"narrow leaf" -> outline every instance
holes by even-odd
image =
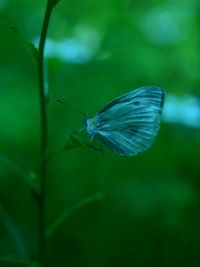
[[[24,258],[29,258],[29,252],[26,245],[23,237],[18,228],[15,224],[14,222],[5,209],[2,203],[0,203],[0,220],[2,223],[5,229],[8,233],[15,244],[19,254]]]
[[[75,148],[81,147],[82,148],[87,148],[92,149],[98,152],[103,152],[103,149],[100,147],[95,146],[89,142],[85,140],[82,139],[76,135],[72,134],[68,134],[65,146],[64,145],[64,150],[69,150]]]
[[[22,266],[26,267],[33,266],[29,264],[32,264],[27,260],[18,259],[14,258],[6,257],[0,257],[0,266],[15,266],[13,265],[18,266]]]
[[[105,195],[101,192],[99,192],[94,195],[86,197],[85,198],[81,200],[69,209],[66,209],[51,225],[46,229],[45,234],[46,238],[50,238],[66,220],[70,218],[73,214],[91,203],[95,202],[96,201],[101,200],[105,198]]]
[[[26,49],[33,57],[37,62],[39,57],[38,51],[38,50],[39,49],[35,48],[34,44],[25,40],[25,39],[16,27],[12,25],[8,26],[8,28],[16,34],[18,35],[18,37],[22,42],[23,43],[24,43]]]
[[[64,150],[66,150],[79,147],[85,147],[85,145],[83,141],[76,135],[72,134],[68,134],[65,146],[64,145]]]

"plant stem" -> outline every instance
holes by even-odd
[[[47,115],[47,111],[48,91],[45,87],[44,66],[44,50],[48,27],[51,15],[53,8],[52,1],[48,0],[47,3],[41,32],[39,45],[38,52],[38,77],[39,81],[40,101],[41,123],[41,170],[40,191],[41,195],[39,203],[39,250],[38,254],[39,262],[45,267],[45,252],[46,248],[45,235],[45,209],[46,187],[47,165],[47,161],[46,156],[48,145],[48,132]]]

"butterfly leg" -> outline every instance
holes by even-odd
[[[94,134],[91,135],[90,143],[92,143],[92,142],[94,138]]]
[[[82,127],[82,128],[77,131],[80,132],[81,132],[85,130],[85,127]]]

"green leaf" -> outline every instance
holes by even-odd
[[[7,211],[4,205],[0,201],[0,220],[1,224],[4,228],[4,229],[8,234],[12,240],[16,247],[20,256],[24,259],[29,257],[29,253],[27,245],[25,240],[20,230],[18,225],[15,223],[13,219]]]
[[[72,143],[79,145],[83,145],[83,143],[79,137],[77,135],[69,134],[69,138]]]
[[[65,146],[64,145],[64,150],[68,150],[80,147],[83,148],[87,148],[95,150],[95,151],[103,153],[103,149],[100,147],[95,146],[89,142],[83,139],[82,139],[76,135],[72,134],[68,134]]]
[[[38,50],[34,45],[33,43],[27,42],[27,47],[29,51],[32,55],[36,61],[37,62],[39,58],[39,55]]]
[[[31,263],[27,260],[18,259],[9,257],[0,257],[0,266],[19,266],[30,267],[34,267],[34,265],[30,265],[33,263]]]
[[[29,184],[33,198],[37,200],[38,201],[40,201],[40,180],[37,174],[35,173],[37,172],[32,171],[29,176]]]
[[[27,172],[19,165],[12,159],[9,157],[3,154],[0,154],[0,161],[2,165],[2,163],[5,164],[7,166],[20,176],[25,182],[25,183],[29,185],[29,181]]]
[[[81,138],[74,134],[68,134],[66,139],[66,143],[65,143],[64,147],[58,149],[54,151],[48,151],[47,158],[49,160],[50,160],[61,153],[65,151],[68,151],[73,149],[80,148],[91,149],[97,152],[99,152],[103,154],[103,150],[102,147],[99,147],[95,146],[87,141]]]
[[[85,145],[83,141],[76,135],[72,134],[68,134],[65,146],[64,145],[64,150],[66,150],[79,147],[85,147]]]
[[[26,171],[12,159],[11,158],[6,156],[7,155],[0,154],[0,160],[1,164],[3,164],[7,166],[20,176],[24,181],[30,188],[30,190],[33,196],[38,199],[38,198],[40,194],[40,183],[38,175],[33,171],[30,172],[30,174]]]
[[[37,62],[39,57],[38,50],[37,48],[35,48],[34,44],[25,40],[25,38],[24,38],[16,27],[12,25],[9,25],[8,28],[16,34],[18,35],[18,37],[22,42],[23,43],[24,43],[26,49],[33,57]]]
[[[102,147],[98,146],[100,147],[95,146],[92,144],[88,142],[86,142],[85,145],[89,148],[98,152],[102,153],[103,155],[103,151]]]
[[[105,198],[105,194],[101,192],[99,192],[94,195],[86,197],[78,202],[73,206],[69,209],[67,209],[59,216],[58,217],[46,230],[45,233],[46,238],[50,238],[66,220],[70,218],[73,214],[91,203],[95,202],[96,201],[101,200]]]

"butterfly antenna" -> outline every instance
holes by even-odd
[[[89,116],[89,110],[87,108],[87,112],[86,115],[88,119]]]
[[[59,99],[57,99],[57,103],[58,102],[62,104],[71,108],[76,111],[80,114],[81,114],[82,118],[83,116],[85,120],[87,117],[81,110],[72,105],[65,101],[65,102]]]

